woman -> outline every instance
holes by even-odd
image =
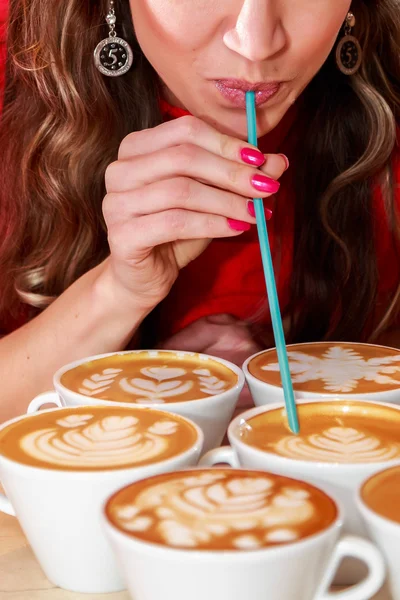
[[[0,311],[5,335],[0,341],[2,385],[1,417],[20,413],[35,394],[51,387],[51,375],[62,364],[83,356],[135,346],[161,345],[210,352],[239,362],[261,346],[272,342],[251,197],[264,197],[270,233],[280,298],[289,340],[342,339],[400,343],[396,319],[399,297],[398,185],[400,169],[395,130],[400,116],[400,29],[398,0],[195,0],[190,2],[151,0],[65,0],[11,0],[8,36],[8,73],[0,139],[0,267],[1,288]],[[256,89],[261,154],[247,144],[244,91]],[[133,48],[133,65],[126,46],[96,45],[114,31]],[[128,71],[123,75],[109,72],[113,69]]]

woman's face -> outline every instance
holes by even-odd
[[[185,108],[223,131],[244,139],[246,135],[246,121],[244,105],[245,90],[255,87],[258,106],[258,133],[263,135],[275,127],[321,67],[329,55],[350,7],[351,0],[130,0],[136,35],[143,51],[165,85],[165,97],[174,104]]]

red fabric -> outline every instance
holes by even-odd
[[[6,48],[6,25],[8,10],[8,0],[0,0],[0,107],[2,106],[3,94],[5,79]]]

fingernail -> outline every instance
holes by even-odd
[[[247,202],[247,209],[249,214],[253,217],[255,217],[255,209],[253,201],[251,201],[251,200]]]
[[[247,208],[249,213],[252,217],[256,217],[254,203],[253,201],[248,201]],[[271,219],[273,215],[273,211],[268,208],[264,207],[265,217],[268,222]]]
[[[284,154],[281,153],[277,155],[280,156],[285,160],[286,164],[286,169],[284,170],[287,170],[289,168],[290,164],[288,157]]]
[[[250,148],[243,148],[241,151],[241,156],[242,160],[248,164],[259,167],[265,163],[265,157],[260,151]]]
[[[231,219],[227,219],[229,227],[233,230],[236,231],[243,231],[241,232],[247,231],[251,228],[250,224],[239,220]]]
[[[280,187],[280,183],[273,179],[259,173],[252,176],[251,181],[253,187],[258,190],[267,193],[273,194],[277,192]]]

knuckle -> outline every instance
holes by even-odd
[[[173,179],[168,187],[167,192],[170,200],[176,203],[180,206],[185,207],[189,204],[192,196],[192,182],[189,178],[183,177],[178,177]]]
[[[202,122],[194,116],[188,115],[179,119],[179,125],[181,128],[183,138],[195,141],[202,127]]]
[[[133,132],[127,135],[122,141],[119,147],[118,156],[118,160],[125,157],[131,155],[135,148],[140,146],[140,138],[143,133],[142,130],[138,132]]]
[[[107,166],[105,173],[105,184],[107,192],[108,192],[112,189],[114,184],[117,179],[117,172],[119,168],[119,163],[118,161],[114,161]]]
[[[110,222],[113,214],[114,214],[115,210],[115,208],[114,210],[116,198],[115,200],[115,195],[111,193],[107,193],[103,200],[102,207],[102,212],[106,223]]]
[[[165,213],[164,217],[164,227],[173,232],[174,232],[174,235],[179,236],[185,230],[187,222],[187,216],[184,210],[174,209],[176,210],[171,210]]]
[[[184,143],[175,147],[173,154],[172,159],[177,162],[178,170],[188,171],[196,160],[198,155],[198,151],[197,147],[192,144],[188,143]]]
[[[233,143],[231,138],[228,135],[224,134],[220,134],[220,141],[219,145],[220,147],[219,149],[222,156],[226,156],[230,157],[232,154],[232,147]]]

